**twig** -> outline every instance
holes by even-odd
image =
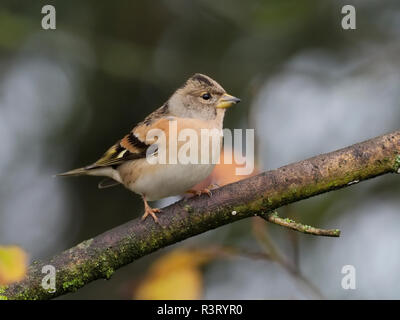
[[[310,234],[319,236],[336,237],[340,236],[340,229],[325,229],[317,228],[307,225],[296,222],[292,219],[279,217],[277,212],[275,211],[273,212],[265,213],[258,215],[265,220],[272,223],[289,228],[290,229],[307,234]]]

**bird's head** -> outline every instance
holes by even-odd
[[[183,86],[176,90],[169,100],[169,107],[172,113],[182,116],[193,117],[197,117],[205,119],[211,119],[215,117],[218,109],[224,110],[241,101],[239,99],[226,93],[224,88],[214,80],[207,76],[199,73],[196,73],[185,82]]]

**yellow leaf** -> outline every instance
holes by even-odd
[[[17,246],[0,246],[0,285],[5,285],[22,280],[26,274],[27,266],[27,255],[22,249]]]
[[[182,249],[177,249],[165,255],[160,258],[152,265],[151,269],[152,273],[165,274],[177,269],[184,268],[192,268],[197,267],[207,262],[215,255],[215,251],[205,250],[207,249],[201,250],[199,249],[190,251]]]
[[[202,274],[200,270],[200,266],[212,259],[216,254],[215,250],[190,250],[177,249],[163,256],[153,263],[144,279],[139,285],[135,292],[135,299],[152,300],[158,300],[169,299],[173,300],[190,299],[200,299],[202,294],[203,284]]]
[[[202,287],[202,276],[200,271],[195,268],[188,267],[186,268],[178,269],[164,275],[158,276],[150,276],[137,288],[135,296],[136,299],[147,300],[162,300],[166,299],[175,300],[181,300],[198,299],[201,297]]]

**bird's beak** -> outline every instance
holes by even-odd
[[[241,101],[240,99],[226,93],[219,99],[219,100],[216,106],[216,108],[228,108]]]

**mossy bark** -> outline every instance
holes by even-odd
[[[155,224],[151,218],[144,221],[136,219],[106,232],[94,238],[83,242],[46,261],[35,262],[30,266],[26,279],[18,283],[0,289],[0,299],[50,299],[76,290],[97,279],[111,277],[114,271],[154,251],[217,227],[256,215],[267,215],[270,211],[282,206],[326,192],[351,185],[358,182],[391,172],[398,172],[400,165],[400,131],[396,131],[331,153],[324,154],[249,178],[215,190],[212,197],[204,196],[184,200],[163,209],[163,213],[159,214],[160,224]],[[46,292],[41,285],[44,275],[41,271],[43,266],[50,264],[56,268],[56,291],[52,293]],[[289,227],[291,221],[287,221]]]

